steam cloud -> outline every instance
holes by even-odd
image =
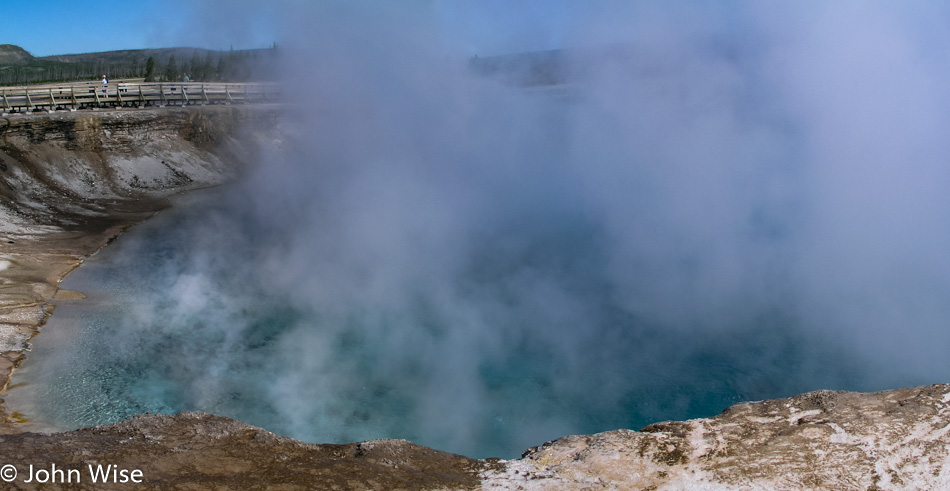
[[[161,378],[189,386],[180,407],[225,411],[256,421],[229,404],[248,390],[260,391],[258,419],[279,432],[318,442],[395,436],[470,455],[515,455],[524,448],[561,435],[641,425],[656,420],[709,415],[738,400],[774,397],[821,388],[874,389],[947,381],[950,307],[950,181],[948,7],[936,2],[886,3],[843,1],[780,5],[757,2],[597,2],[553,3],[563,19],[534,25],[540,3],[346,2],[288,2],[274,14],[281,21],[285,92],[292,103],[283,145],[266,151],[257,170],[219,202],[177,225],[168,242],[189,245],[148,275],[167,292],[166,299],[129,308],[110,334],[132,357],[186,331],[194,342],[172,350]],[[566,98],[507,85],[473,73],[467,59],[484,26],[464,24],[467,19],[509,26],[524,17],[526,28],[513,30],[511,52],[541,38],[565,43],[571,87]],[[141,244],[130,236],[116,257],[134,257]]]

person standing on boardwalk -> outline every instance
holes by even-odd
[[[108,79],[105,74],[102,77],[102,91],[104,96],[108,95],[107,94],[108,84]]]

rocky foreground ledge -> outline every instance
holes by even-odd
[[[54,434],[26,433],[0,403],[0,489],[710,489],[950,489],[950,384],[866,394],[822,391],[785,399],[735,405],[714,418],[653,424],[639,431],[619,430],[594,435],[565,437],[528,450],[520,460],[474,460],[394,439],[340,445],[317,445],[291,440],[239,422],[207,414],[141,415],[121,423]],[[59,300],[81,298],[81,293],[59,290],[61,279],[127,227],[166,207],[170,195],[231,180],[256,158],[255,149],[279,143],[279,107],[251,106],[104,111],[0,118],[0,384],[6,392],[11,374]]]
[[[400,440],[380,440],[342,445],[305,444],[232,420],[205,414],[141,415],[121,423],[54,434],[22,433],[0,437],[4,461],[18,470],[11,487],[31,489],[23,480],[43,469],[75,470],[71,484],[78,488],[128,489],[130,482],[115,482],[137,470],[135,489],[494,489],[673,489],[734,490],[828,489],[843,490],[950,489],[948,470],[950,419],[950,384],[872,393],[820,391],[785,399],[739,404],[712,418],[653,424],[640,431],[617,430],[594,435],[565,437],[531,449],[519,460],[475,460],[430,449]],[[109,484],[93,483],[90,471],[101,467],[121,470]]]

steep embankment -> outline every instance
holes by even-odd
[[[565,437],[529,450],[518,461],[474,460],[392,439],[342,445],[312,445],[292,440],[228,419],[203,414],[141,415],[122,423],[53,434],[21,433],[2,406],[0,479],[7,488],[32,489],[45,478],[74,488],[125,489],[137,478],[136,489],[190,488],[381,489],[950,489],[950,384],[869,394],[821,391],[787,399],[736,405],[715,418],[653,424],[639,432],[620,430],[594,435]],[[58,281],[125,228],[166,207],[169,195],[233,178],[252,159],[259,142],[275,141],[279,109],[262,107],[214,107],[22,116],[0,120],[0,379],[6,387],[11,371],[59,298],[78,298],[80,293],[58,291]],[[113,474],[118,483],[93,482],[89,468],[116,465],[126,472]]]
[[[0,387],[6,388],[12,368],[23,358],[29,339],[36,334],[58,299],[79,294],[57,291],[60,280],[81,263],[82,259],[104,246],[125,227],[145,219],[168,205],[167,197],[182,191],[212,185],[236,176],[253,155],[255,139],[273,138],[274,132],[255,130],[276,128],[277,108],[263,106],[213,107],[87,112],[59,112],[48,115],[21,115],[0,119]],[[16,431],[9,426],[10,415],[0,406],[5,422],[0,431]]]

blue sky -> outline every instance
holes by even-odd
[[[313,15],[321,9],[311,9],[317,3],[345,5],[350,1],[318,0],[0,0],[2,23],[0,27],[0,44],[16,44],[36,56],[116,50],[180,46],[225,49],[263,48],[281,40],[278,26],[280,18],[295,15]],[[433,8],[437,21],[472,54],[495,54],[505,52],[562,47],[565,30],[579,6],[587,3],[568,0],[382,0],[379,4],[371,0],[351,4],[347,7],[373,9],[389,1],[403,1],[406,8]]]
[[[36,56],[128,49],[180,46],[227,49],[233,45],[235,49],[270,47],[276,38],[270,1],[240,0],[235,2],[199,0],[1,0],[2,24],[0,28],[0,44],[12,44],[20,46]],[[214,29],[195,27],[215,25]],[[216,6],[231,7],[221,9]]]

